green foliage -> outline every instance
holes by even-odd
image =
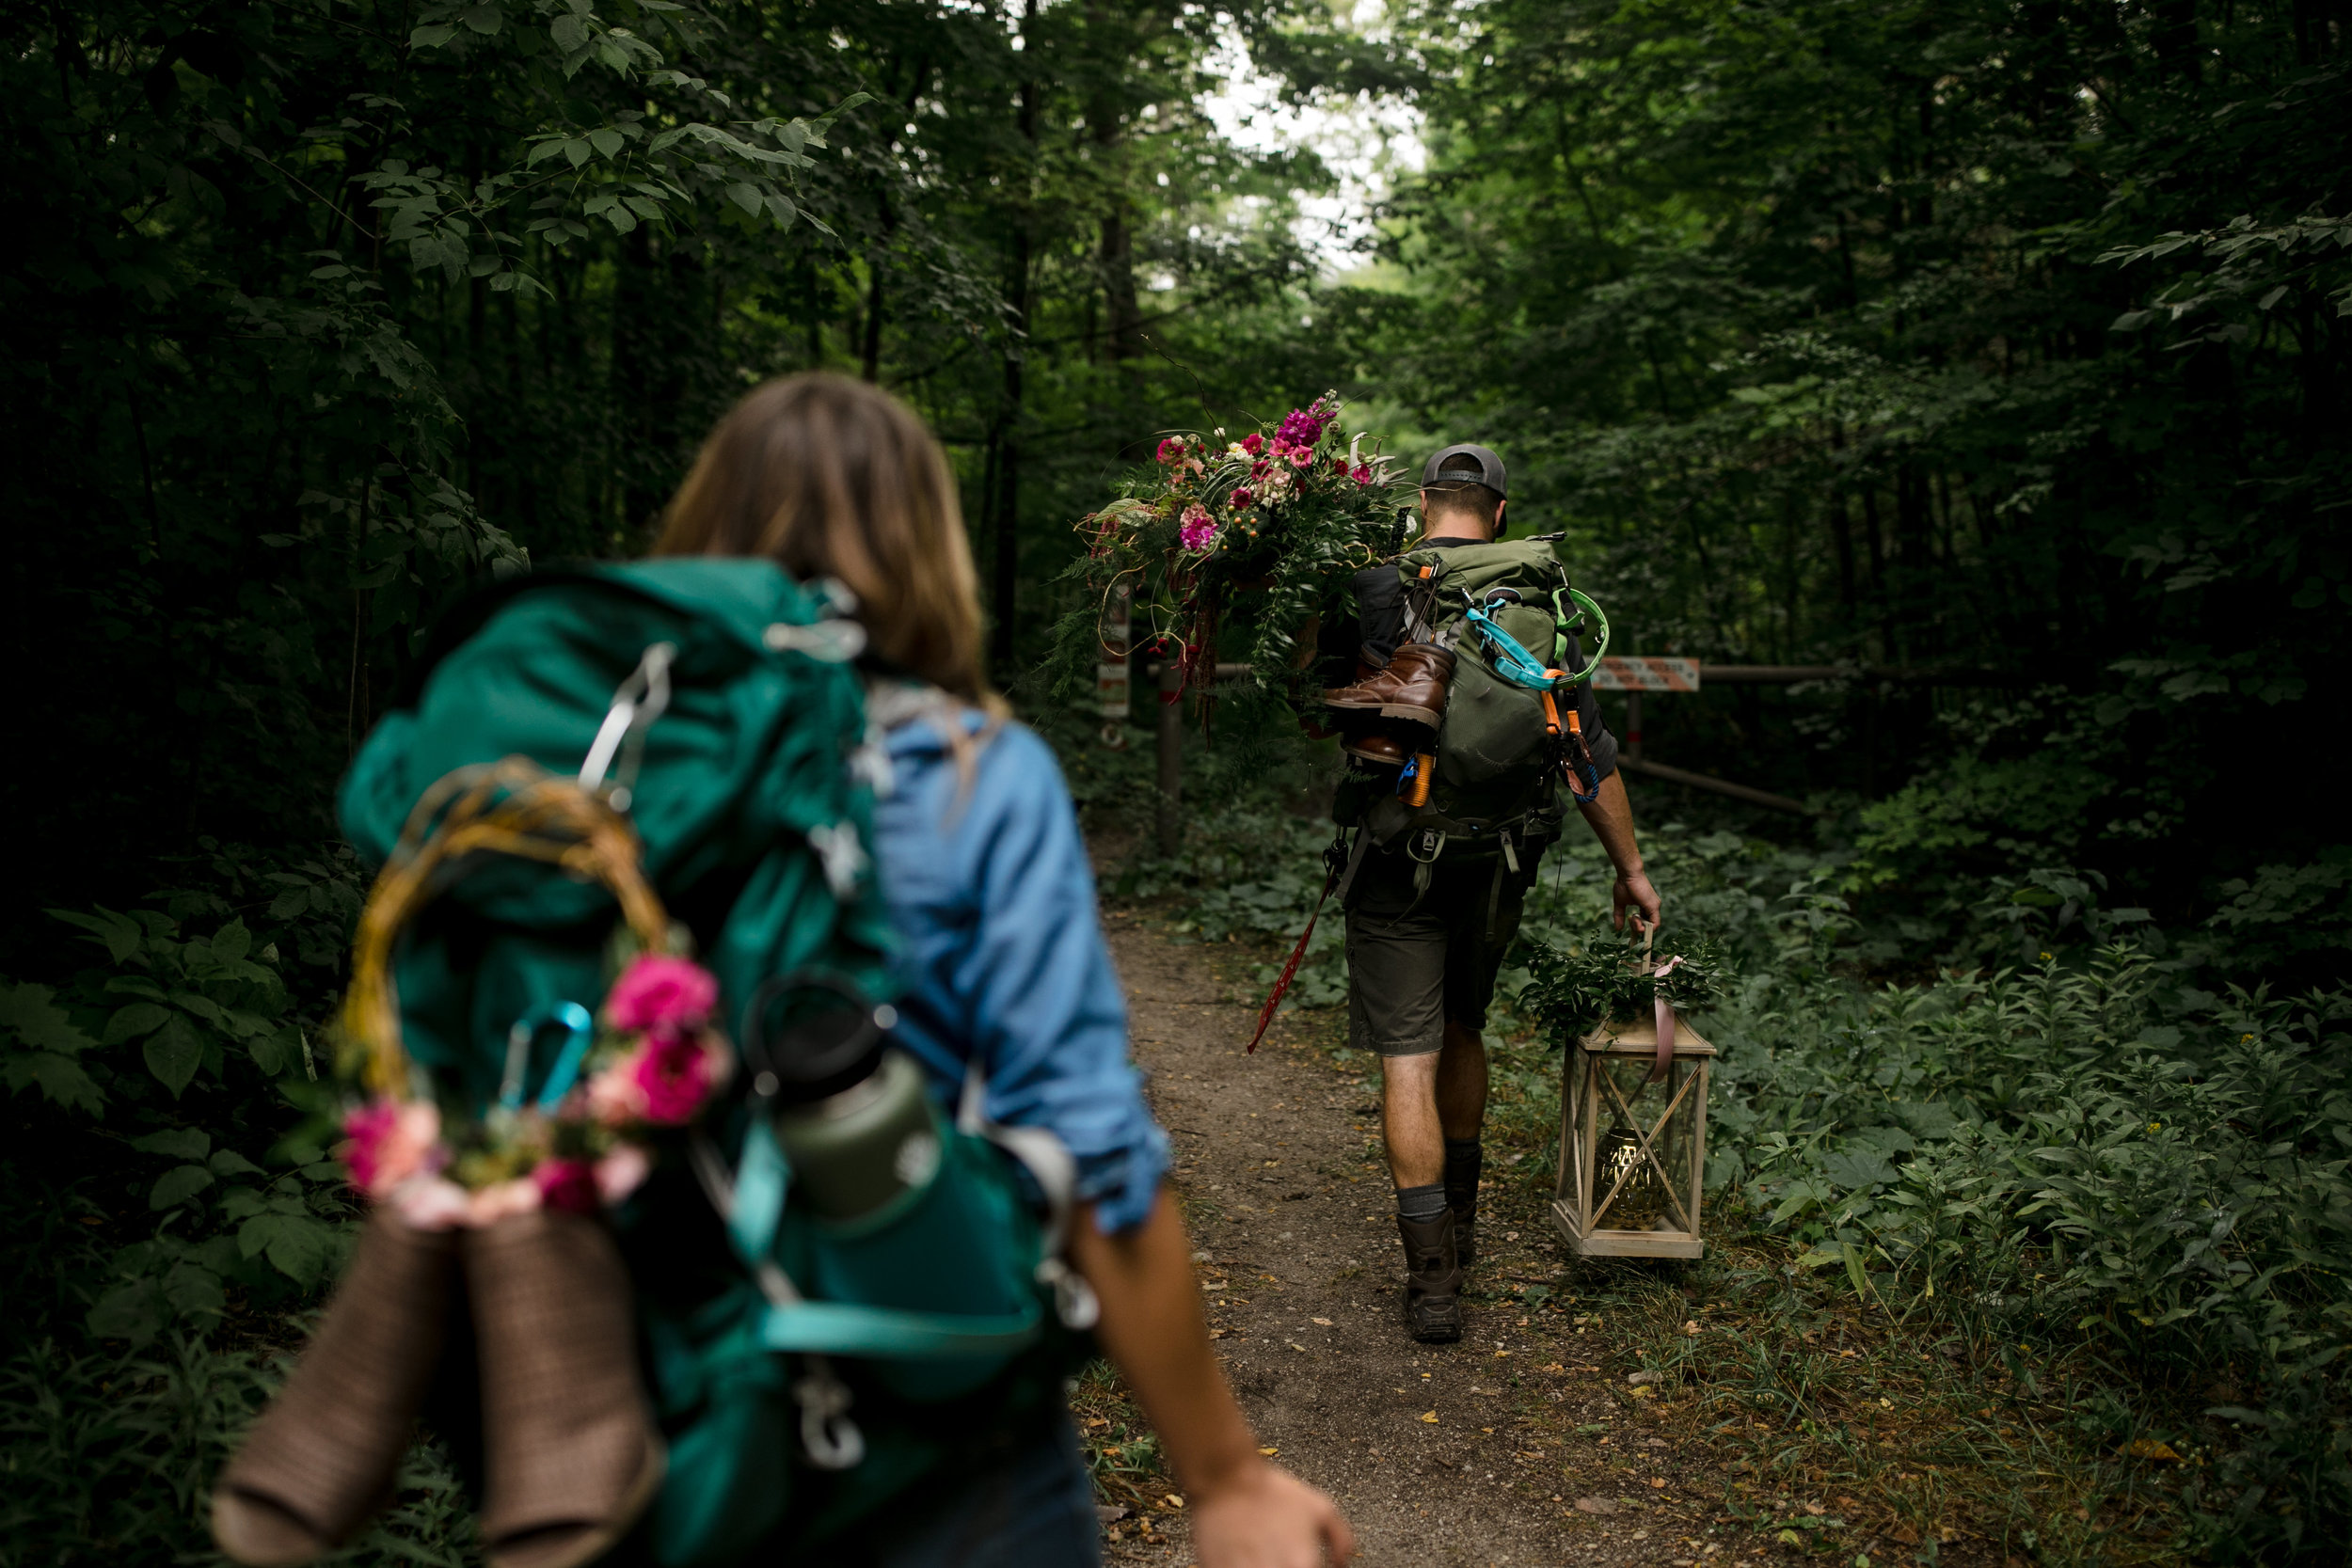
[[[1493,443],[1513,465],[1513,515],[1566,531],[1580,578],[1610,605],[1624,651],[1852,671],[1795,691],[1727,687],[1648,701],[1645,739],[1660,759],[1781,791],[1865,804],[1855,914],[1873,943],[1911,943],[1898,921],[1963,922],[1974,883],[2033,865],[2087,868],[2184,938],[2272,866],[2319,863],[2346,839],[2329,771],[2289,764],[2252,774],[2228,752],[2256,734],[2297,755],[2340,732],[2352,562],[2341,516],[2352,495],[2352,254],[2337,147],[2352,119],[2344,29],[2285,6],[2018,7],[1920,0],[1872,8],[1489,0],[1397,8],[1397,53],[1425,64],[1428,166],[1391,203],[1377,284],[1392,302],[1363,356],[1433,432]],[[2341,982],[2342,951],[2328,938],[2299,946],[2287,985]],[[1992,930],[1937,953],[1947,962],[2018,958]],[[1940,689],[1878,680],[1873,666],[1954,671]]]
[[[1568,1048],[1604,1022],[1647,1020],[1661,999],[1679,1012],[1702,1011],[1721,1000],[1736,978],[1717,942],[1703,930],[1681,930],[1649,958],[1613,929],[1603,926],[1565,949],[1538,937],[1529,939],[1526,966],[1530,979],[1517,993],[1517,1010],[1537,1022],[1554,1048]]]
[[[73,1352],[54,1338],[25,1338],[0,1357],[0,1469],[10,1481],[0,1496],[0,1564],[9,1568],[86,1568],[124,1564],[156,1568],[210,1555],[206,1518],[211,1486],[235,1438],[284,1375],[285,1364],[246,1351],[226,1351],[191,1333],[178,1333],[140,1352]],[[404,1465],[393,1507],[351,1549],[350,1561],[421,1563],[457,1568],[478,1560],[470,1510],[443,1450],[421,1445]]]

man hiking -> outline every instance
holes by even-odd
[[[1422,471],[1423,539],[1397,561],[1356,575],[1358,647],[1326,630],[1323,651],[1350,660],[1357,683],[1323,693],[1358,762],[1334,814],[1357,834],[1344,881],[1351,1044],[1382,1058],[1384,1132],[1406,1256],[1407,1324],[1415,1339],[1439,1344],[1461,1338],[1460,1280],[1473,1259],[1488,1067],[1482,1031],[1499,973],[1544,851],[1565,820],[1559,791],[1564,783],[1614,867],[1613,921],[1656,925],[1661,902],[1644,869],[1615,750],[1589,688],[1554,699],[1543,679],[1580,670],[1584,660],[1565,610],[1566,576],[1545,539],[1504,545],[1507,483],[1503,463],[1485,447],[1460,444],[1434,454]]]

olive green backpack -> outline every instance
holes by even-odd
[[[1376,796],[1363,816],[1370,840],[1384,847],[1404,835],[1423,886],[1440,857],[1496,859],[1517,873],[1521,848],[1538,848],[1555,834],[1563,813],[1553,783],[1565,775],[1580,800],[1597,786],[1573,715],[1582,689],[1606,648],[1609,629],[1598,606],[1573,588],[1550,536],[1408,550],[1393,562],[1403,580],[1406,637],[1452,648],[1455,663],[1425,805],[1409,806],[1410,775],[1397,793]],[[1580,669],[1571,669],[1580,632],[1590,629],[1597,640],[1594,654]]]

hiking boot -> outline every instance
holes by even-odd
[[[1397,1220],[1406,1257],[1406,1314],[1409,1333],[1422,1343],[1449,1343],[1460,1340],[1464,1327],[1458,1295],[1462,1275],[1457,1254],[1452,1212],[1447,1212],[1429,1221]]]
[[[243,1441],[218,1482],[212,1508],[212,1534],[224,1556],[253,1568],[288,1568],[310,1561],[351,1541],[389,1497],[442,1349],[458,1239],[453,1233],[418,1230],[387,1209],[370,1212],[349,1267],[287,1383]]]
[[[1399,646],[1385,666],[1350,687],[1324,690],[1323,705],[1344,714],[1363,714],[1423,724],[1435,731],[1441,722],[1456,656],[1434,643],[1408,642]]]
[[[576,1568],[608,1550],[644,1513],[662,1477],[666,1456],[638,1375],[633,1309],[627,1269],[611,1236],[597,1220],[546,1208],[503,1218],[466,1236],[465,1267],[478,1340],[485,1473],[481,1531],[489,1568]]]
[[[1467,1209],[1449,1209],[1454,1221],[1457,1260],[1461,1269],[1466,1272],[1474,1264],[1476,1254],[1475,1232],[1475,1197]]]
[[[1409,746],[1389,734],[1375,730],[1346,733],[1341,749],[1345,752],[1381,766],[1402,768],[1409,753]]]

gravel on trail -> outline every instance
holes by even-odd
[[[1413,1343],[1402,1325],[1400,1249],[1375,1101],[1362,1077],[1305,1044],[1286,1019],[1253,1056],[1244,1054],[1259,998],[1238,995],[1200,947],[1172,943],[1145,911],[1108,908],[1104,924],[1128,998],[1135,1053],[1174,1151],[1173,1186],[1184,1207],[1216,1347],[1266,1451],[1340,1501],[1366,1565],[1703,1564],[1708,1568],[1760,1562],[1757,1545],[1714,1525],[1720,1478],[1650,1428],[1627,1382],[1635,1363],[1565,1311],[1530,1311],[1510,1293],[1532,1283],[1568,1289],[1566,1255],[1543,1215],[1541,1180],[1487,1171],[1464,1340],[1438,1348]],[[1130,1522],[1104,1548],[1113,1563],[1191,1563],[1180,1509],[1144,1542]]]

